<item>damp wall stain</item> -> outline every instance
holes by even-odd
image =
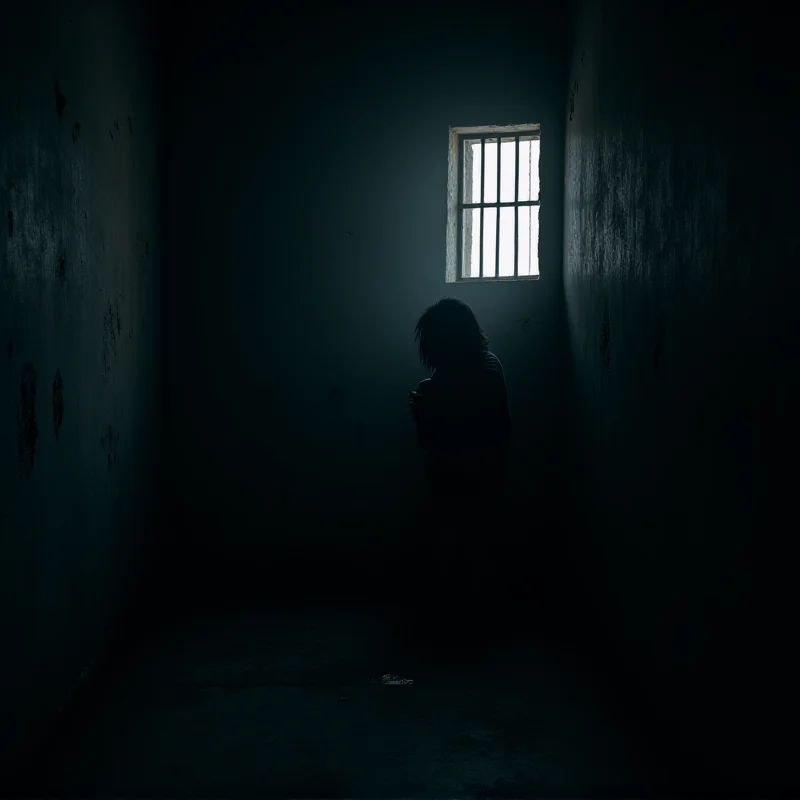
[[[144,30],[154,24],[142,6],[114,0],[97,5],[90,0],[37,4],[34,25],[29,3],[3,3],[0,27],[0,224],[0,332],[3,349],[0,391],[0,581],[7,602],[0,604],[3,651],[15,654],[5,661],[0,686],[0,772],[2,776],[54,721],[58,708],[98,650],[136,578],[129,554],[139,553],[155,503],[157,391],[156,310],[159,306],[158,207],[160,178],[158,167],[159,91]],[[135,231],[147,232],[153,246],[149,262],[131,240]],[[126,443],[123,481],[99,481],[116,462],[123,469],[121,444]],[[126,326],[143,316],[147,332],[129,340]],[[117,433],[98,441],[110,424]],[[116,141],[104,138],[110,126]]]
[[[800,121],[786,111],[787,98],[797,95],[793,33],[757,10],[739,17],[679,0],[666,4],[635,3],[630,0],[585,0],[577,4],[566,122],[564,281],[574,380],[572,482],[592,574],[600,576],[590,592],[609,631],[614,631],[632,674],[641,675],[643,697],[713,769],[754,770],[758,752],[771,754],[740,784],[759,783],[778,769],[780,744],[764,744],[774,726],[757,722],[764,709],[781,705],[791,719],[787,698],[796,694],[797,659],[790,644],[796,583],[785,565],[794,564],[785,520],[795,518],[795,476],[783,457],[799,447],[796,343],[800,340],[797,203],[792,181],[779,178],[800,172]],[[742,137],[731,134],[731,110],[745,123],[752,140],[752,168],[742,167]],[[742,685],[766,687],[772,699],[738,694]],[[746,665],[729,654],[750,651],[755,660]],[[753,58],[763,48],[772,59]]]

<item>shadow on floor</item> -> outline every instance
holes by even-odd
[[[19,792],[28,796],[111,796],[434,797],[628,796],[653,790],[653,775],[636,735],[598,677],[553,643],[533,645],[509,634],[491,635],[491,626],[462,619],[455,636],[446,616],[425,619],[424,610],[364,608],[350,605],[333,608],[314,606],[293,610],[242,610],[164,617],[157,628],[142,624],[115,652],[106,669],[36,759]]]

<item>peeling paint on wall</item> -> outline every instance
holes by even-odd
[[[573,121],[575,110],[575,101],[579,88],[579,84],[577,80],[573,84],[572,88],[570,92],[569,101],[569,121]]]

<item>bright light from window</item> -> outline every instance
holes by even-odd
[[[514,273],[515,243],[515,211],[517,215],[518,276],[538,276],[539,205],[512,206],[499,206],[499,231],[498,226],[498,207],[483,208],[483,278],[512,277]],[[539,163],[540,143],[538,138],[519,138],[518,194],[515,198],[516,160],[516,139],[503,137],[500,142],[500,166],[499,179],[500,203],[513,203],[535,201],[539,200]],[[490,204],[498,202],[498,140],[487,138],[484,144],[485,166],[482,171],[480,140],[465,140],[464,147],[465,203],[479,203]],[[463,227],[463,256],[464,278],[480,277],[481,232],[480,209],[465,209]],[[481,198],[481,174],[484,178],[484,192]]]

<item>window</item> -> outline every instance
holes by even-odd
[[[540,125],[522,125],[458,128],[450,128],[450,153],[448,194],[447,264],[446,281],[537,279],[539,275],[539,194]]]

